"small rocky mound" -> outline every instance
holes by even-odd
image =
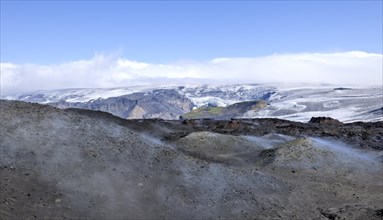
[[[252,142],[242,137],[221,134],[209,132],[193,132],[187,136],[178,140],[176,144],[178,149],[186,154],[195,158],[211,162],[229,164],[233,165],[237,165],[250,162],[250,160],[254,160],[255,156],[263,149]]]
[[[336,119],[334,119],[330,117],[312,117],[309,122],[309,123],[313,123],[327,125],[342,125],[343,123]]]
[[[262,151],[259,155],[260,163],[264,165],[270,164],[279,165],[288,165],[305,163],[307,162],[311,164],[319,162],[321,158],[331,158],[333,154],[329,151],[319,148],[315,147],[313,143],[310,139],[306,138],[298,138],[296,139],[279,145],[274,148]]]

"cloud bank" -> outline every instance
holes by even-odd
[[[1,63],[1,89],[2,95],[30,91],[69,88],[99,88],[157,84],[206,83],[216,82],[223,83],[269,83],[276,82],[299,83],[324,83],[348,85],[382,85],[382,77],[383,55],[356,51],[328,53],[277,54],[263,57],[245,58],[219,58],[204,62],[181,62],[169,64],[159,64],[139,62],[113,56],[101,55],[96,55],[91,59],[71,62],[55,65],[44,65]]]

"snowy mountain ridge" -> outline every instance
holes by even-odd
[[[76,88],[72,89],[46,90],[36,91],[19,94],[15,94],[3,97],[3,99],[24,101],[42,103],[47,104],[61,101],[72,102],[87,102],[98,99],[104,99],[128,95],[135,93],[146,93],[155,90],[175,90],[189,98],[195,100],[196,106],[201,107],[209,102],[214,103],[214,99],[220,106],[224,106],[243,100],[237,97],[240,95],[245,95],[243,92],[247,91],[251,93],[258,90],[270,90],[275,89],[275,86],[256,85],[252,85],[219,85],[215,86],[209,85],[184,85],[186,86],[176,85],[138,86],[114,88]],[[219,92],[228,94],[232,92],[231,96],[235,99],[229,100],[224,98],[216,99],[220,96],[209,96],[205,94]],[[232,95],[236,93],[238,95]]]
[[[311,117],[324,116],[335,118],[344,122],[365,121],[382,121],[383,98],[381,86],[354,86],[346,87],[330,85],[286,84],[250,84],[248,85],[178,85],[140,86],[103,89],[69,89],[31,92],[4,97],[4,99],[17,100],[47,104],[62,108],[81,108],[106,111],[124,118],[152,118],[175,119],[192,110],[207,106],[214,107],[225,107],[239,102],[263,100],[268,101],[268,106],[263,109],[252,110],[234,117],[241,118],[254,118],[273,117],[303,122],[307,122]]]

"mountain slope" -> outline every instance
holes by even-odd
[[[243,116],[246,112],[251,111],[255,112],[260,111],[265,108],[267,107],[267,102],[263,100],[259,100],[257,101],[253,101],[241,102],[230,105],[226,107],[209,107],[211,106],[197,108],[183,115],[182,118],[191,119],[205,118],[224,119],[228,119],[235,118],[239,116]]]
[[[105,111],[120,117],[133,119],[136,118],[153,118],[174,119],[178,119],[179,116],[191,110],[193,103],[187,98],[172,90],[154,90],[146,93],[139,92],[128,95],[107,98],[105,99],[98,99],[87,102],[74,102],[60,101],[56,103],[50,103],[50,105],[61,108],[81,108],[85,109]]]
[[[383,181],[381,170],[383,152],[380,145],[383,134],[382,123],[361,123],[332,125],[316,123],[305,124],[275,119],[217,121],[209,120],[166,121],[160,120],[125,120],[103,112],[78,109],[61,109],[37,104],[0,100],[0,127],[1,143],[0,219],[50,219],[54,218],[117,219],[135,218],[140,219],[157,218],[178,219],[187,216],[191,218],[296,219],[325,219],[329,218],[366,219],[381,219],[383,197],[381,189]]]

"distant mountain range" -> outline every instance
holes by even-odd
[[[344,122],[367,121],[383,121],[383,101],[382,88],[378,86],[364,87],[342,87],[331,85],[306,85],[302,84],[296,85],[286,84],[252,84],[250,85],[206,85],[148,86],[102,89],[69,89],[45,91],[38,91],[2,97],[4,99],[9,99],[46,104],[61,108],[79,108],[104,111],[123,118],[135,119],[140,118],[159,118],[172,120],[182,118],[213,118],[217,119],[238,118],[259,118],[272,117],[302,122],[307,122],[312,117],[324,116],[334,118]]]

